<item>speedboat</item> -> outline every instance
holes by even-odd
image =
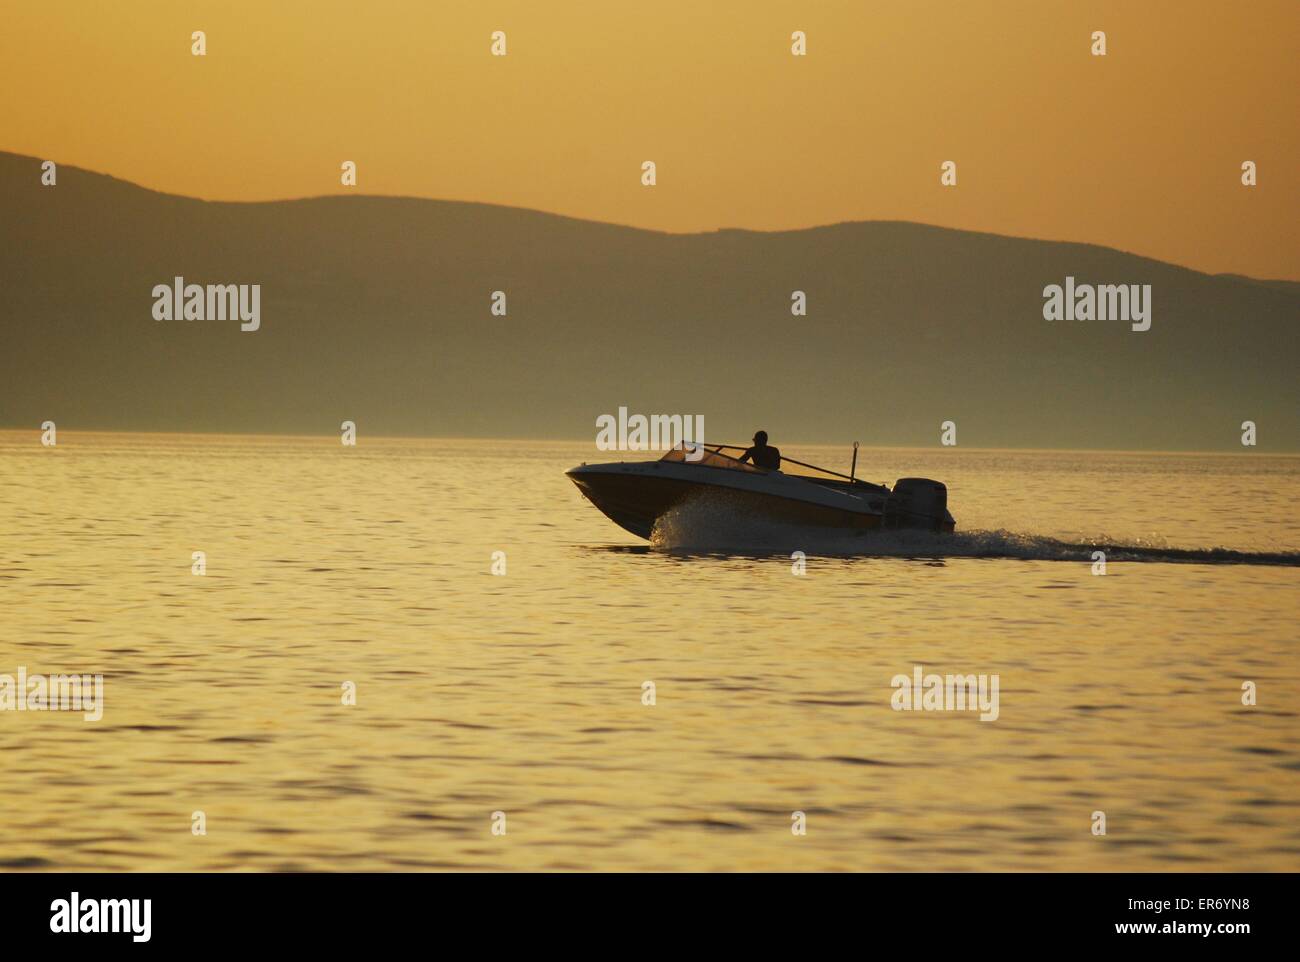
[[[899,479],[892,488],[856,479],[857,444],[849,476],[782,456],[780,470],[763,469],[738,459],[744,446],[685,442],[670,449],[659,460],[580,465],[565,472],[586,498],[615,523],[636,536],[649,539],[657,521],[675,507],[699,497],[721,498],[742,517],[757,517],[766,520],[862,533],[881,528],[917,528],[943,532],[953,532],[956,523],[947,510],[947,486],[926,478]]]

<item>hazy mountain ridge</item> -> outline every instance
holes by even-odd
[[[346,417],[367,434],[595,436],[595,417],[625,405],[635,412],[704,414],[708,436],[725,441],[765,426],[775,439],[937,445],[940,421],[956,420],[960,445],[1239,449],[1240,422],[1257,421],[1261,451],[1300,449],[1300,394],[1296,388],[1300,284],[1203,273],[1094,245],[1024,239],[900,222],[851,222],[796,231],[669,234],[493,205],[394,197],[341,196],[259,203],[206,202],[157,192],[60,164],[57,187],[42,187],[38,159],[0,152],[0,214],[4,222],[0,426],[35,428],[48,417],[64,428],[332,433]],[[1153,284],[1152,330],[1135,334],[1121,321],[1044,321],[1042,288],[1069,275],[1082,283]],[[244,334],[236,321],[153,321],[151,288],[178,275],[188,283],[261,284],[261,330]],[[807,291],[809,316],[790,316],[792,290]],[[490,294],[507,293],[508,317],[490,315]]]

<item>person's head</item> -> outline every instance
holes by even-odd
[[[755,433],[752,440],[759,446],[766,446],[768,442],[768,434],[764,431],[760,430]]]

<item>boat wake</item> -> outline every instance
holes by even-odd
[[[812,528],[741,516],[730,505],[698,499],[675,507],[660,518],[651,536],[651,548],[675,554],[752,555],[788,555],[801,550],[806,556],[855,557],[893,557],[918,559],[973,558],[1092,562],[1094,552],[1103,551],[1107,562],[1144,562],[1210,564],[1243,564],[1300,567],[1300,551],[1250,552],[1219,547],[1183,548],[1142,541],[1126,542],[1100,538],[1075,542],[1005,530],[970,530],[944,534],[921,530],[894,529],[855,534],[822,528]]]

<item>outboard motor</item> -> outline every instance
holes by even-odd
[[[937,531],[947,531],[953,528],[951,517],[947,511],[947,491],[945,485],[934,480],[919,478],[904,478],[897,481],[884,506],[884,523],[886,527],[905,528],[924,528]]]

